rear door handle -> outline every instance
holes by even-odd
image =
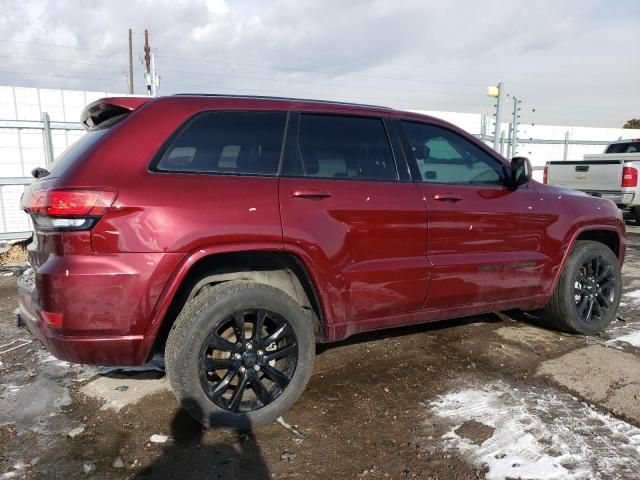
[[[295,190],[291,192],[292,197],[300,198],[315,199],[320,199],[327,198],[331,197],[331,192],[324,191],[317,189],[308,189],[306,190]]]
[[[463,200],[463,197],[454,194],[450,194],[444,193],[446,194],[437,194],[433,196],[433,199],[438,201],[453,202],[453,203],[458,202]]]

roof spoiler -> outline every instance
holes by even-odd
[[[105,122],[121,117],[140,107],[151,99],[148,97],[110,97],[99,99],[91,103],[84,108],[81,114],[81,123],[86,130],[93,130],[105,125]]]

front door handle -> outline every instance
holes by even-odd
[[[331,192],[324,191],[317,189],[308,189],[306,190],[295,190],[291,192],[292,197],[300,198],[315,199],[320,199],[327,198],[331,197]]]
[[[463,200],[463,197],[453,194],[443,193],[445,194],[437,194],[433,196],[433,199],[439,201],[451,202],[455,203]]]

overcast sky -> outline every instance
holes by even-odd
[[[386,0],[382,1],[336,0],[226,0],[134,0],[84,1],[0,0],[3,15],[0,19],[0,85],[27,86],[127,92],[127,28],[134,29],[135,91],[143,94],[143,31],[148,28],[161,82],[160,93],[209,92],[322,98],[388,105],[396,108],[492,113],[493,100],[486,96],[486,87],[502,80],[508,93],[522,99],[523,122],[620,127],[627,119],[640,116],[640,0],[503,0]]]

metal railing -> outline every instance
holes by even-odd
[[[75,122],[52,122],[47,112],[43,112],[40,121],[26,120],[0,120],[0,130],[4,129],[21,130],[38,130],[42,131],[45,163],[46,166],[50,166],[53,162],[54,158],[54,154],[52,134],[52,130],[74,131],[83,130],[82,124]],[[31,235],[32,231],[9,231],[3,196],[0,191],[0,205],[1,225],[0,240],[14,240],[27,238]],[[20,185],[28,185],[33,181],[33,177],[0,177],[0,190],[5,186]],[[19,141],[19,148],[22,156],[22,146]]]

